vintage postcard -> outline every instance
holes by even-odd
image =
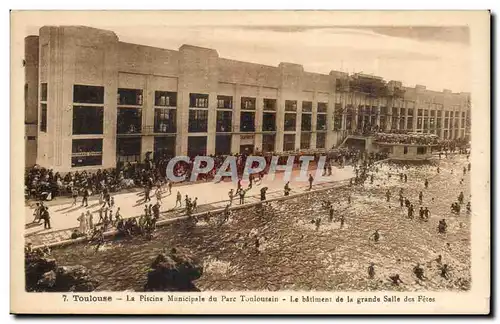
[[[490,313],[490,13],[486,11],[100,11],[88,12],[18,11],[11,12],[11,196],[11,313],[20,314],[486,314]]]

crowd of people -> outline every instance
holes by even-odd
[[[429,134],[414,134],[416,133],[409,134],[387,133],[378,133],[374,134],[375,140],[381,143],[397,143],[402,144],[425,145],[439,145],[439,139],[437,135]]]
[[[69,172],[63,175],[50,169],[37,166],[27,169],[25,173],[25,198],[34,200],[49,201],[59,196],[72,197],[76,201],[77,197],[82,196],[85,204],[91,195],[101,195],[105,192],[117,192],[125,188],[144,187],[167,182],[166,175],[167,165],[173,157],[163,156],[153,160],[148,157],[143,163],[128,163],[120,164],[117,168],[105,169],[99,169],[95,171],[81,171]],[[327,152],[328,159],[332,158],[337,164],[343,164],[351,162],[359,157],[357,151],[346,149],[333,149]],[[199,174],[197,180],[212,181],[226,158],[226,155],[209,155],[214,161],[214,166],[209,172]],[[186,181],[190,180],[195,160],[194,156],[188,162],[182,161],[176,163],[173,172],[175,176],[185,176]],[[236,161],[237,173],[240,178],[244,173],[247,158],[247,154],[234,154]],[[266,159],[266,168],[260,173],[267,174],[273,154],[256,153]],[[279,154],[278,164],[286,164],[289,154]],[[299,165],[301,153],[295,155],[294,165]],[[325,153],[316,153],[314,163]],[[201,167],[205,167],[206,162],[202,162]],[[257,162],[253,163],[252,167],[257,167]]]
[[[103,206],[98,210],[99,219],[95,222],[91,212],[82,213],[78,219],[80,226],[71,234],[73,239],[84,236],[90,237],[89,241],[95,244],[97,249],[104,243],[104,233],[112,227],[118,230],[119,235],[126,236],[145,235],[151,237],[160,217],[162,192],[172,193],[172,183],[165,179],[155,165],[164,165],[167,160],[159,160],[154,162],[148,161],[139,166],[126,165],[123,169],[98,171],[93,174],[85,172],[70,174],[62,178],[57,174],[52,174],[51,170],[37,169],[29,172],[28,178],[46,183],[62,181],[67,185],[71,184],[71,192],[80,189],[100,193],[99,203]],[[331,166],[335,164],[342,168],[345,164],[353,164],[355,177],[351,178],[350,185],[362,186],[368,183],[373,184],[375,176],[380,178],[380,170],[377,161],[385,159],[387,156],[381,153],[362,153],[352,149],[343,148],[327,152],[327,163],[324,170],[324,175],[331,175]],[[119,206],[113,216],[114,203],[109,193],[121,177],[125,179],[132,179],[144,188],[144,212],[140,217],[122,218]],[[425,178],[422,183],[424,189],[419,191],[418,196],[413,197],[400,187],[397,197],[399,206],[408,220],[416,219],[421,222],[429,222],[431,218],[431,211],[434,199],[426,192],[432,184],[432,179]],[[229,200],[223,211],[216,214],[206,213],[201,219],[210,222],[216,222],[219,226],[228,221],[231,215],[230,209],[234,198],[239,197],[239,204],[245,204],[245,195],[253,186],[261,184],[266,171],[250,176],[248,188],[244,188],[239,180],[236,190],[231,189],[228,194]],[[183,198],[177,190],[175,207],[183,208],[190,221],[195,223],[201,220],[194,216],[197,210],[197,197],[192,198],[187,195]],[[347,221],[343,213],[336,213],[331,201],[325,201],[322,205],[328,212],[328,222],[339,222],[339,227],[343,229]],[[471,212],[471,202],[467,201],[462,189],[451,206],[451,212],[458,216],[464,205],[468,216]],[[36,204],[34,222],[44,220],[46,228],[50,228],[50,216],[47,208],[42,201]],[[411,179],[405,169],[397,167],[386,174],[388,179],[394,176],[398,177],[401,184],[409,181],[420,181],[420,179]],[[440,277],[450,279],[450,266],[444,262],[441,254],[434,261],[438,264]],[[418,262],[412,269],[413,274],[419,281],[427,280],[424,269]],[[438,221],[436,231],[438,235],[445,234],[448,230],[447,220],[443,218]],[[246,156],[237,155],[238,175],[243,174]],[[378,244],[383,234],[377,229],[367,239]],[[393,274],[388,279],[395,285],[404,284],[399,274]],[[376,276],[376,264],[370,263],[367,270],[369,279]],[[389,188],[385,193],[386,204],[392,203],[394,194]],[[178,171],[189,174],[192,167],[192,160],[191,164],[181,165]],[[321,217],[311,220],[317,231],[321,226]],[[267,186],[260,189],[261,201],[266,201]],[[291,190],[290,183],[285,183],[283,196],[288,196]],[[463,177],[472,169],[469,162],[463,168]],[[216,163],[215,170],[225,160],[221,157],[215,157]],[[151,202],[151,193],[156,185],[156,203]],[[315,179],[309,174],[309,190]],[[347,198],[347,203],[351,205],[351,194]],[[86,196],[82,197],[82,205],[86,204]],[[436,174],[440,174],[440,169],[437,165]],[[260,246],[256,238],[256,249]],[[207,175],[207,179],[215,175]],[[459,184],[463,185],[463,178]]]

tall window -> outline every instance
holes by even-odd
[[[347,112],[346,119],[346,130],[351,130],[353,126],[353,118],[354,108],[352,104],[347,104],[346,107]]]
[[[141,137],[128,137],[126,138],[117,138],[116,155],[117,153],[117,162],[140,162],[141,146]]]
[[[262,130],[265,131],[276,131],[276,113],[264,112],[263,115],[263,119]]]
[[[286,151],[291,151],[295,150],[295,134],[284,134],[284,143],[283,150]]]
[[[216,135],[215,152],[216,155],[227,155],[231,154],[231,135],[227,135],[223,134],[225,135]]]
[[[317,121],[316,130],[321,131],[325,131],[326,129],[327,115],[324,113],[318,113],[317,116]]]
[[[73,135],[86,134],[103,134],[104,108],[104,87],[96,86],[74,85],[73,92]]]
[[[241,110],[255,110],[256,108],[256,99],[251,97],[241,97]]]
[[[206,155],[207,147],[207,137],[205,136],[189,136],[188,139],[188,156],[193,157],[199,155],[201,156]]]
[[[232,102],[233,96],[226,96],[219,95],[217,98],[217,115],[216,132],[232,132]],[[225,147],[225,141],[228,139],[225,137],[220,137],[219,140],[221,147]]]
[[[141,109],[131,108],[121,108],[119,107],[117,111],[117,134],[127,134],[140,133],[142,124],[142,113]]]
[[[311,137],[311,133],[307,132],[303,132],[302,134],[301,132],[300,143],[300,149],[309,149],[310,147]]]
[[[177,92],[163,91],[155,91],[154,114],[154,133],[176,133],[176,116],[177,96]]]
[[[48,95],[48,88],[47,83],[41,83],[41,90],[40,97],[40,101],[45,102],[47,101]]]
[[[326,133],[317,133],[316,136],[316,148],[325,148],[326,146]]]
[[[176,137],[175,136],[169,137],[171,136],[163,136],[159,137],[155,137],[154,140],[154,157],[157,158],[168,156],[173,157],[171,156],[175,156],[176,141]]]
[[[285,131],[295,131],[296,129],[296,113],[285,113],[284,128]]]
[[[76,106],[73,106],[73,135],[90,134],[103,134],[103,107]]]
[[[301,130],[304,131],[311,131],[312,129],[312,114],[310,113],[304,113],[302,114],[301,125]]]
[[[41,112],[40,127],[40,131],[43,132],[47,132],[47,104],[45,103],[41,103]]]
[[[248,112],[242,111],[240,115],[240,131],[243,132],[254,132],[255,130],[255,112]]]
[[[190,93],[189,97],[190,97],[189,122],[189,126],[188,128],[189,132],[208,132],[208,115],[209,95],[207,94]],[[193,139],[194,142],[198,139]]]
[[[334,116],[334,130],[339,131],[337,130],[341,130],[342,126],[342,108],[340,103],[336,103],[335,105]],[[325,119],[325,128],[326,126],[326,117]],[[319,119],[319,114],[318,117]]]
[[[227,111],[221,110],[223,111],[217,111],[217,118],[216,131],[219,132],[231,132],[232,126],[232,113],[231,111]]]
[[[273,152],[275,149],[275,134],[263,134],[262,139],[262,152]]]
[[[47,83],[41,83],[40,104],[41,115],[40,118],[40,131],[43,132],[47,132],[47,94],[48,92],[47,87]],[[26,88],[27,90],[27,86],[26,84]]]
[[[102,159],[103,139],[72,139],[72,155],[71,159],[72,167],[93,166],[102,165]]]
[[[175,92],[161,91],[155,91],[155,106],[164,107],[176,107],[177,105],[177,93]]]
[[[209,102],[209,95],[207,94],[190,93],[190,108],[208,108]]]
[[[189,114],[189,132],[207,132],[208,130],[208,110],[207,110],[190,109]]]
[[[154,131],[156,133],[176,133],[176,109],[155,108]]]
[[[143,94],[143,89],[131,89],[119,88],[117,94],[117,134],[129,134],[140,133],[142,129],[142,116]]]

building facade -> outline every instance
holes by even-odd
[[[40,29],[39,36],[28,36],[25,41],[25,85],[27,142],[27,166],[34,163],[62,172],[78,170],[116,167],[117,162],[142,161],[150,151],[153,156],[161,154],[175,155],[220,154],[260,151],[264,152],[330,148],[339,144],[350,133],[367,125],[377,125],[385,130],[396,129],[436,134],[443,138],[468,137],[470,120],[469,93],[432,92],[421,86],[408,88],[395,81],[386,82],[377,77],[360,75],[351,76],[338,71],[322,74],[306,72],[300,64],[282,63],[275,67],[220,58],[216,50],[184,45],[176,51],[120,42],[114,32],[81,26],[45,26]],[[386,85],[386,92],[376,94],[355,90],[350,85],[353,78]]]

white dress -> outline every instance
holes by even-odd
[[[80,223],[79,230],[81,234],[86,234],[87,232],[87,221],[85,215],[82,215],[77,219]]]

